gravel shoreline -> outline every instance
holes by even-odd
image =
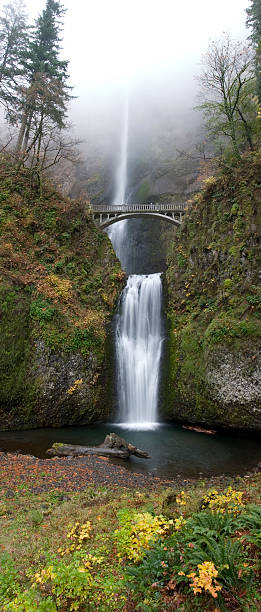
[[[235,478],[224,475],[198,479],[192,478],[183,478],[179,475],[172,478],[162,478],[148,474],[131,472],[123,466],[113,463],[107,458],[90,456],[41,459],[32,456],[0,452],[0,494],[8,497],[20,492],[27,491],[38,493],[54,490],[68,492],[80,491],[91,485],[103,486],[115,489],[124,487],[134,489],[146,488],[150,490],[178,486],[186,487],[202,480],[210,486],[221,481],[223,485]],[[260,463],[253,471],[238,477],[247,477],[260,470]]]

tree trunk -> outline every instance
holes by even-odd
[[[66,456],[92,455],[103,456],[109,456],[124,459],[129,459],[129,452],[126,450],[121,450],[112,448],[100,447],[85,447],[85,446],[54,443],[51,448],[46,451],[48,455],[61,457]]]
[[[66,456],[89,455],[95,455],[117,457],[117,458],[128,459],[132,454],[141,458],[149,458],[149,454],[145,451],[139,449],[118,436],[114,432],[105,437],[104,442],[99,446],[93,447],[89,447],[59,443],[54,443],[51,448],[46,451],[48,455],[55,456]]]
[[[20,153],[23,144],[24,136],[27,124],[28,118],[28,113],[25,111],[20,128],[17,141],[16,148],[16,153]]]
[[[7,60],[9,49],[10,43],[8,42],[5,52],[1,67],[0,72],[0,82],[1,82],[3,77],[7,62]]]
[[[28,119],[27,120],[26,129],[24,137],[24,144],[23,148],[26,150],[28,146],[29,137],[30,133],[31,124],[32,120],[33,112],[32,109],[29,113]]]
[[[37,165],[39,168],[40,156],[41,146],[43,130],[43,120],[44,116],[42,111],[39,126],[37,131],[38,133],[38,142],[37,151],[37,155],[36,162],[37,160]]]
[[[235,107],[233,110],[231,107],[231,103],[229,98],[226,93],[224,85],[222,89],[223,93],[224,105],[225,113],[227,117],[231,132],[231,138],[235,155],[239,160],[240,158],[240,154],[236,138],[235,127],[234,119],[234,115]]]
[[[235,128],[233,118],[230,122],[231,130],[231,137],[234,150],[235,155],[239,160],[240,158],[240,152],[238,146],[235,132]]]
[[[251,151],[253,151],[253,144],[251,134],[251,129],[241,111],[238,107],[237,109],[236,109],[243,123],[246,135],[246,138],[249,145]]]

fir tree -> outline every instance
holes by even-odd
[[[21,125],[17,145],[17,150],[27,150],[30,138],[30,146],[37,146],[38,153],[40,152],[41,142],[45,127],[51,123],[60,129],[65,126],[66,104],[70,98],[69,88],[66,84],[68,77],[67,70],[68,62],[59,59],[60,49],[60,43],[61,21],[64,11],[59,2],[54,0],[47,0],[45,8],[36,22],[32,38],[29,43],[27,56],[24,61],[24,68],[27,74],[28,84],[24,94],[21,106],[22,112]]]
[[[23,59],[25,50],[28,43],[28,29],[23,0],[16,0],[4,5],[2,14],[0,17],[0,103],[5,109],[7,119],[14,124],[16,120],[17,92],[18,87],[21,87],[24,74]]]
[[[251,6],[246,9],[247,15],[247,26],[251,28],[252,32],[250,38],[255,48],[256,60],[255,62],[256,66],[257,91],[258,99],[261,106],[261,0],[251,0]]]

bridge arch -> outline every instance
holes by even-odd
[[[114,224],[122,220],[134,218],[150,218],[152,217],[160,219],[176,225],[178,226],[181,225],[181,221],[176,218],[173,218],[167,215],[162,214],[155,212],[138,212],[136,213],[126,213],[114,216],[99,224],[100,229],[105,229]]]
[[[101,229],[105,229],[119,221],[133,218],[144,217],[142,218],[151,217],[166,221],[177,226],[181,225],[186,206],[185,203],[178,203],[172,203],[129,204],[115,205],[92,205],[91,209],[95,222],[99,225]]]

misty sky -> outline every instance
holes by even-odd
[[[95,137],[105,139],[118,122],[122,101],[122,95],[127,81],[130,92],[133,126],[159,126],[176,123],[180,125],[182,115],[190,112],[194,104],[197,86],[194,76],[200,72],[201,55],[206,51],[210,39],[217,38],[224,32],[229,31],[234,39],[245,38],[248,34],[245,28],[245,9],[249,4],[248,0],[129,0],[64,0],[63,5],[67,10],[64,21],[64,46],[63,57],[70,60],[71,83],[75,86],[74,93],[78,98],[72,102],[70,114],[78,133],[89,139]],[[31,18],[37,16],[45,5],[45,0],[24,0]]]
[[[245,36],[245,9],[249,4],[248,0],[189,0],[185,2],[173,0],[64,0],[63,5],[67,10],[65,18],[64,39],[65,56],[70,59],[72,79],[76,87],[77,94],[100,89],[114,88],[124,79],[158,72],[176,70],[180,67],[195,65],[206,48],[210,38],[215,38],[225,31],[230,31],[235,38]],[[45,0],[27,0],[26,4],[29,13],[33,18],[40,13],[45,4]]]

